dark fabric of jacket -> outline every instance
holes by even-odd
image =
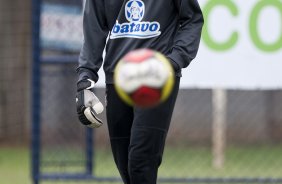
[[[168,57],[176,72],[176,76],[181,76],[181,70],[189,65],[196,55],[199,47],[202,27],[204,22],[202,13],[197,0],[86,0],[84,5],[83,22],[83,27],[84,39],[79,58],[79,65],[77,69],[79,76],[79,80],[86,78],[90,78],[95,81],[98,81],[98,71],[102,65],[105,72],[107,84],[113,84],[113,75],[114,69],[118,61],[129,51],[141,48],[147,48],[159,51]],[[103,61],[103,54],[104,48],[106,53]]]

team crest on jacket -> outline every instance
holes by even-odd
[[[126,19],[130,22],[120,23],[119,24],[118,19],[112,29],[110,36],[110,39],[123,38],[136,38],[143,39],[155,37],[160,35],[161,34],[160,30],[160,26],[159,22],[154,21],[152,22],[146,21],[142,21],[143,18],[145,14],[145,5],[143,1],[139,0],[130,0],[126,3],[125,8],[125,15]]]

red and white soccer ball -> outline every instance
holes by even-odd
[[[170,63],[166,57],[160,53],[149,49],[139,49],[130,52],[127,54],[120,60],[115,69],[114,78],[115,87],[119,95],[124,101],[130,105],[145,108],[156,106],[167,99],[171,92],[174,84],[174,71]]]

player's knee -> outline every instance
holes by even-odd
[[[149,171],[153,169],[157,169],[160,165],[162,160],[162,156],[160,155],[159,155],[152,158],[144,159],[146,158],[138,159],[129,159],[128,168],[129,172],[140,172],[149,170]]]
[[[132,160],[155,160],[161,158],[164,150],[166,136],[166,132],[162,130],[154,128],[142,127],[138,127],[138,130],[136,127],[136,129],[132,131],[132,136],[130,141],[128,158]]]

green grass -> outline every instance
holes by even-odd
[[[211,166],[212,160],[210,149],[206,148],[184,147],[167,148],[164,155],[163,163],[158,174],[163,177],[243,177],[269,177],[282,178],[282,146],[258,146],[256,147],[231,147],[226,150],[226,161],[223,169],[217,170]],[[31,184],[30,173],[30,154],[28,148],[16,148],[0,147],[0,184]],[[107,150],[101,149],[97,154],[95,172],[98,176],[118,176],[118,173],[113,162],[111,153]],[[76,155],[80,156],[81,153],[73,151],[71,153],[58,155],[57,159],[65,159]],[[88,183],[95,184],[95,182],[41,182],[44,184],[52,184],[50,183],[63,184]],[[62,166],[58,168],[44,168],[44,171],[69,171]],[[53,154],[46,152],[43,156],[45,157]],[[72,171],[77,171],[82,170],[82,166],[81,168],[69,170]]]
[[[27,184],[31,183],[31,182],[29,178],[29,169],[30,171],[29,164],[29,155],[27,149],[21,148],[5,148],[1,147],[0,150],[0,183],[3,184],[9,184],[13,183],[18,184],[22,183],[23,184]]]
[[[172,177],[174,176],[181,177],[278,177],[282,178],[282,147],[274,146],[259,146],[255,147],[229,147],[226,152],[225,164],[223,169],[214,169],[212,166],[212,155],[210,149],[206,148],[189,148],[167,149],[164,157],[164,161],[163,166],[160,170],[160,175]],[[168,168],[170,168],[170,172],[165,171]],[[168,174],[171,172],[173,174]]]

